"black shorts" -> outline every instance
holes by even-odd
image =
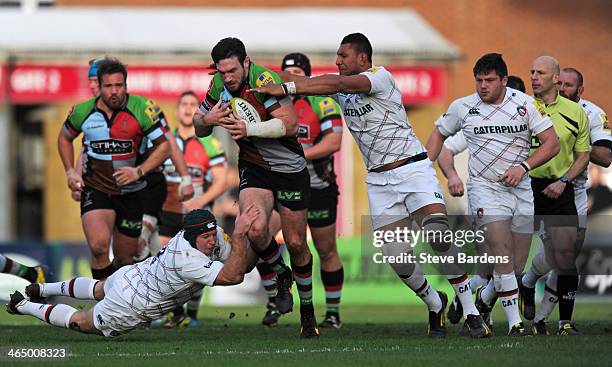
[[[159,225],[159,232],[160,236],[170,237],[174,237],[183,227],[183,214],[166,211],[162,211],[161,213]]]
[[[309,227],[325,227],[336,223],[337,208],[339,193],[337,185],[335,183],[324,189],[319,189],[311,188],[311,194],[308,209],[307,219]]]
[[[301,172],[291,173],[282,173],[267,170],[253,164],[245,162],[239,162],[240,181],[239,190],[250,188],[260,188],[272,191],[275,199],[275,206],[279,203],[283,206],[295,211],[306,209],[310,198],[310,177],[306,167]]]
[[[578,226],[578,217],[575,203],[574,190],[573,186],[571,182],[567,183],[563,192],[557,199],[552,199],[545,196],[542,192],[546,187],[557,180],[551,179],[531,178],[531,182],[534,199],[534,209],[536,226],[543,219],[546,225],[555,227],[562,226]]]
[[[160,172],[153,172],[146,175],[145,179],[147,183],[147,187],[143,191],[143,200],[144,214],[152,216],[159,220],[163,204],[165,202],[167,195],[167,183],[164,174]]]
[[[129,237],[135,238],[140,236],[142,226],[143,206],[142,194],[145,190],[118,195],[110,195],[91,187],[85,186],[81,195],[81,216],[90,211],[100,209],[110,209],[116,212],[115,226],[119,232]]]

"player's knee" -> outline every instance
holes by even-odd
[[[336,249],[332,247],[320,247],[322,248],[317,248],[317,250],[321,263],[325,263],[333,260],[338,257],[338,255]]]
[[[249,228],[248,236],[250,240],[256,244],[263,244],[267,245],[268,237],[269,239],[268,227],[265,221],[261,220],[257,220],[252,223],[250,230]]]
[[[82,311],[76,311],[70,318],[68,325],[68,327],[72,330],[83,332],[88,332],[91,327],[92,322],[86,319],[89,313]]]
[[[437,252],[443,253],[449,250],[452,242],[443,241],[444,235],[450,228],[449,226],[448,217],[443,213],[435,213],[425,217],[422,222],[421,226],[432,248]]]
[[[109,244],[107,241],[101,240],[95,240],[91,242],[90,243],[90,250],[93,258],[96,259],[103,259],[108,258],[109,254]]]

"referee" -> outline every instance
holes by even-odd
[[[578,221],[572,182],[588,165],[590,148],[588,119],[583,109],[576,103],[559,95],[555,86],[559,78],[560,70],[558,61],[550,56],[542,56],[535,59],[530,73],[532,88],[541,114],[548,114],[551,118],[560,141],[560,151],[558,155],[543,165],[529,172],[532,182],[536,223],[544,220],[545,230],[542,236],[546,252],[546,259],[558,274],[557,289],[559,300],[559,324],[558,335],[580,335],[571,321],[578,282],[577,269],[575,263],[577,252],[575,247]],[[527,284],[529,279],[519,282],[521,296],[520,305],[525,315],[525,309],[534,309],[534,284]],[[537,137],[532,136],[531,153],[540,145]]]

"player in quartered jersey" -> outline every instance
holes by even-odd
[[[586,112],[589,123],[589,133],[591,146],[590,161],[604,167],[608,167],[612,158],[612,139],[606,113],[596,105],[582,98],[584,91],[582,74],[573,67],[562,68],[557,85],[560,95],[578,103]],[[535,315],[532,330],[535,335],[548,335],[547,322],[549,316],[558,302],[557,289],[557,273],[552,269],[548,274],[541,304]],[[587,168],[582,173],[572,181],[579,224],[576,244],[577,252],[581,249],[586,235],[587,203]],[[529,270],[529,277],[537,279],[551,269],[546,260],[542,243],[540,242],[533,260],[539,266],[532,266]]]
[[[166,183],[159,167],[144,175],[147,183],[146,191],[143,195],[144,200],[143,223],[138,245],[138,253],[134,261],[140,261],[151,254],[155,254],[160,248],[160,243],[157,224],[160,214],[162,205],[166,196]],[[177,171],[181,177],[181,182],[176,191],[183,201],[190,199],[193,195],[193,189],[184,160],[171,136],[165,115],[155,101],[149,99],[146,103],[157,116],[155,118],[159,120],[162,129],[168,141],[170,150],[170,160],[175,163]],[[89,61],[88,78],[88,85],[94,98],[100,96],[100,86],[97,74],[98,66],[103,59],[93,59]],[[138,163],[143,162],[154,147],[151,141],[145,138],[141,144],[139,153],[140,155]],[[81,175],[83,165],[82,154],[77,158],[76,171]],[[74,200],[80,202],[80,191],[75,190],[70,193]]]
[[[418,225],[425,231],[444,231],[449,229],[443,197],[435,171],[424,147],[415,135],[406,115],[401,94],[391,74],[383,67],[373,67],[372,62],[372,48],[368,38],[359,32],[345,36],[337,52],[336,64],[339,70],[339,75],[328,74],[312,78],[284,75],[288,82],[281,85],[269,84],[252,90],[276,96],[295,95],[334,95],[342,109],[347,127],[358,145],[369,173],[366,178],[372,224],[375,231],[412,228],[412,219],[408,216],[414,216]],[[446,334],[444,313],[448,297],[442,292],[435,291],[428,283],[419,265],[410,263],[390,264],[401,280],[425,302],[429,310],[429,336],[440,337]],[[465,316],[469,317],[470,333],[474,338],[491,335],[474,305],[464,269],[442,269],[464,304]],[[393,241],[384,244],[382,248],[385,255],[401,256],[412,251],[408,244]],[[456,254],[455,245],[442,242],[431,244],[438,253]]]
[[[142,176],[161,164],[168,154],[168,145],[157,116],[147,103],[148,99],[126,93],[127,68],[118,60],[106,58],[98,66],[98,77],[100,81],[100,97],[75,105],[66,120],[58,138],[58,150],[67,174],[68,187],[72,190],[81,192],[81,218],[86,238],[92,252],[92,275],[96,278],[106,278],[122,265],[132,263],[137,251],[138,238],[141,232],[143,209],[142,194],[146,184]],[[83,142],[85,150],[82,176],[74,169],[73,141],[80,133],[84,134]],[[152,141],[155,149],[143,163],[137,164],[139,146],[145,137]],[[115,259],[109,265],[108,250],[112,238]]]
[[[251,228],[249,238],[253,247],[278,275],[278,291],[276,303],[282,313],[292,311],[293,301],[290,291],[294,277],[296,281],[300,300],[301,326],[301,336],[305,338],[318,338],[319,334],[312,302],[312,256],[306,242],[307,205],[310,193],[309,176],[302,147],[297,140],[297,120],[289,98],[279,98],[262,93],[253,93],[251,89],[269,84],[281,83],[277,74],[251,61],[242,42],[235,38],[225,38],[217,43],[210,54],[217,69],[205,98],[193,119],[197,136],[209,136],[214,126],[221,126],[229,132],[240,148],[238,163],[240,173],[239,204],[241,211],[255,203],[263,214]],[[283,262],[278,245],[270,232],[268,224],[273,208],[277,209],[280,215],[283,234],[290,256],[293,273]],[[236,118],[228,108],[230,100],[235,97],[243,98],[255,107],[262,121],[253,125]]]
[[[30,299],[39,297],[60,296],[99,301],[92,309],[80,311],[66,304],[40,304],[28,300],[19,291],[11,295],[7,310],[11,314],[30,315],[53,325],[81,332],[116,337],[151,322],[179,304],[183,304],[194,293],[206,286],[227,286],[241,283],[246,269],[252,269],[257,257],[247,244],[246,235],[253,222],[261,214],[253,204],[243,212],[237,221],[231,241],[217,225],[214,217],[208,210],[195,210],[186,215],[182,231],[177,234],[164,249],[142,262],[122,268],[104,281],[81,277],[61,282],[29,285],[24,292]]]
[[[510,262],[494,264],[493,278],[477,295],[477,305],[481,313],[489,313],[495,298],[499,297],[508,321],[508,335],[515,336],[528,335],[520,316],[518,305],[518,285],[515,272],[521,273],[529,251],[533,229],[533,196],[528,171],[545,163],[559,152],[559,143],[550,118],[540,111],[534,99],[526,94],[506,87],[507,67],[501,55],[496,53],[485,55],[478,60],[473,68],[477,93],[455,100],[444,115],[437,121],[437,125],[429,139],[427,146],[430,155],[436,158],[445,138],[462,130],[470,153],[468,167],[469,174],[468,189],[469,207],[477,227],[483,230],[488,247],[493,256],[506,256]],[[529,156],[532,134],[537,136],[541,143],[540,147]],[[514,263],[516,259],[520,264],[517,269]]]
[[[462,129],[455,134],[446,138],[438,159],[438,163],[442,172],[448,181],[447,184],[449,192],[453,197],[460,197],[464,195],[464,185],[455,168],[454,163],[454,156],[466,150],[468,146]],[[479,287],[486,285],[489,280],[493,278],[493,264],[481,263],[477,263],[474,275],[470,277],[470,288],[474,294]],[[447,317],[450,322],[454,324],[459,322],[462,317],[462,306],[456,296],[449,306]],[[508,75],[506,87],[525,93],[525,85],[521,78],[513,75]],[[522,273],[526,259],[524,254],[521,259],[514,258],[515,272],[517,275]],[[479,255],[490,253],[485,239],[485,241],[475,248]],[[492,327],[492,313],[485,313],[483,317],[488,325]],[[468,216],[471,213],[468,200]],[[435,125],[440,125],[437,121]]]
[[[339,193],[335,175],[333,154],[341,149],[342,120],[340,107],[332,98],[319,96],[292,96],[293,106],[298,119],[298,141],[302,144],[310,177],[311,196],[308,205],[308,223],[314,244],[320,259],[320,272],[326,296],[326,317],[318,326],[339,329],[342,325],[339,312],[341,295],[344,278],[343,268],[336,248],[336,215]],[[281,65],[281,70],[298,76],[311,76],[311,62],[306,55],[299,53],[292,53],[285,56]],[[266,313],[261,323],[271,327],[276,324],[280,316],[273,298],[269,298]],[[268,291],[270,284],[267,279],[272,270],[265,262],[257,266]]]

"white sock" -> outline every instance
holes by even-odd
[[[470,288],[473,295],[477,290],[478,288],[487,284],[487,279],[482,277],[479,275],[475,275],[470,278],[469,283]]]
[[[70,319],[77,310],[70,306],[63,304],[50,305],[40,304],[28,301],[27,301],[22,305],[17,307],[18,311],[23,314],[33,316],[50,324],[60,327],[68,328]]]
[[[461,303],[463,310],[463,316],[466,317],[471,314],[474,315],[479,315],[479,313],[475,306],[467,274],[459,276],[447,276],[450,283],[453,287],[456,295]]]
[[[432,288],[427,281],[421,268],[418,264],[415,264],[413,274],[406,278],[400,275],[400,279],[422,299],[427,304],[429,311],[438,312],[441,310],[442,306],[441,300],[437,291]]]
[[[41,297],[58,296],[66,296],[79,299],[95,300],[94,291],[95,284],[99,282],[99,280],[82,277],[75,278],[62,282],[41,284]]]
[[[493,278],[491,278],[488,282],[484,289],[481,292],[481,298],[483,302],[487,305],[491,305],[497,296],[497,293],[495,288],[495,284]]]
[[[557,276],[555,272],[551,271],[548,275],[546,282],[543,298],[540,307],[537,311],[534,320],[536,322],[543,320],[546,322],[548,318],[554,309],[558,302],[558,298],[556,289],[557,281]]]
[[[494,271],[494,278],[495,288],[509,324],[509,330],[516,324],[522,322],[519,312],[518,303],[518,286],[515,274],[514,272],[504,274],[500,274]]]
[[[523,275],[522,280],[523,285],[530,288],[535,288],[537,280],[547,273],[552,269],[546,260],[545,253],[543,245],[539,236],[538,237],[538,242],[539,240],[537,251],[534,257],[533,257],[531,265],[527,272]]]

